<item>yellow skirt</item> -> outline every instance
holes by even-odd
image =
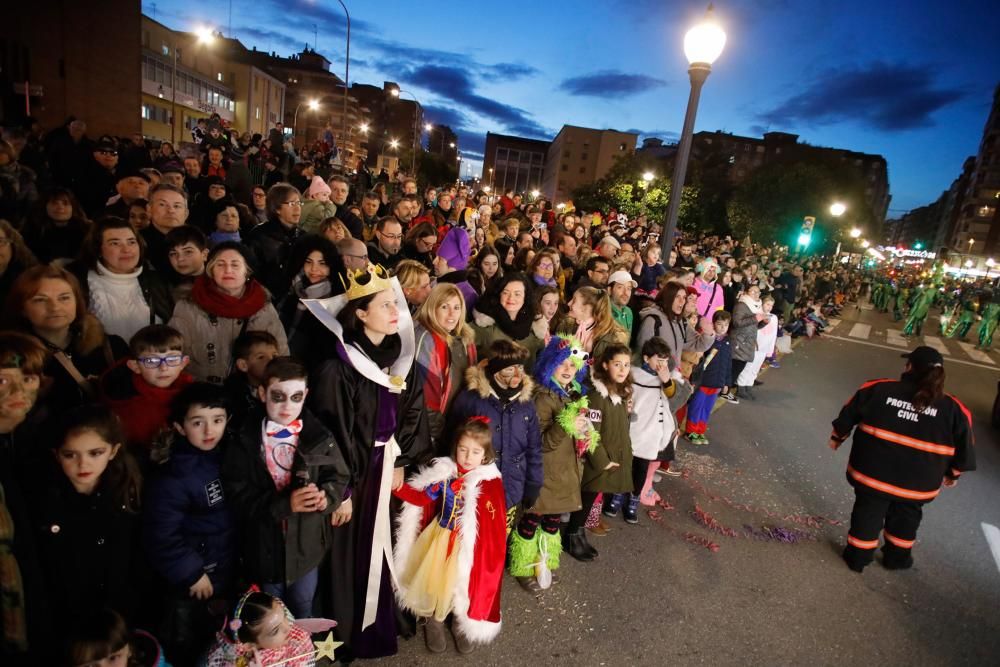
[[[441,526],[435,521],[424,529],[414,544],[400,579],[405,591],[403,598],[405,604],[417,617],[429,617],[433,616],[435,620],[444,621],[453,608],[459,544],[457,534],[450,556],[448,554],[448,545],[452,532]]]

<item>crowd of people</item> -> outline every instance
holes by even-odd
[[[814,334],[862,289],[859,273],[727,237],[691,234],[664,248],[644,218],[562,208],[512,192],[494,195],[459,184],[424,185],[411,178],[369,180],[317,173],[317,164],[281,149],[282,135],[234,138],[209,121],[183,154],[135,140],[86,139],[83,120],[44,133],[35,125],[5,130],[0,146],[0,298],[0,558],[3,664],[116,664],[159,657],[177,665],[310,665],[316,662],[307,619],[332,618],[340,661],[391,655],[420,622],[430,652],[447,651],[449,630],[463,654],[498,636],[502,584],[515,582],[524,594],[544,596],[564,555],[587,563],[599,557],[590,539],[607,534],[611,521],[640,522],[640,507],[657,504],[656,485],[677,474],[676,448],[709,444],[708,427],[715,401],[753,402],[763,366],[777,367],[791,337]]]

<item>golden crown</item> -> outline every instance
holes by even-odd
[[[392,285],[388,271],[379,264],[369,264],[365,270],[360,269],[347,272],[347,281],[341,280],[344,285],[346,298],[351,301],[375,294],[384,290],[391,289]]]

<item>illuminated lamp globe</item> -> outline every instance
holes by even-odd
[[[855,227],[850,230],[850,236],[855,239],[860,237],[861,233],[860,229]]]
[[[309,109],[314,111],[319,109],[319,101],[315,99],[309,100],[308,105]]]
[[[986,266],[987,266],[992,268],[995,264],[995,262],[993,258],[987,258],[985,262]]]
[[[870,244],[867,240],[863,240],[861,243],[861,244],[863,248],[867,248],[871,245]]]
[[[214,40],[214,34],[212,28],[205,26],[200,26],[194,31],[198,41],[203,44],[211,44]]]
[[[973,266],[973,262],[970,258],[970,260],[966,260],[965,265],[966,268],[972,268]]]
[[[689,63],[710,65],[722,54],[726,41],[726,34],[715,20],[713,14],[713,9],[710,5],[703,21],[688,30],[684,38],[684,51]]]
[[[839,217],[845,212],[847,207],[842,203],[836,202],[831,205],[829,210],[831,215],[835,217]]]
[[[642,176],[643,180],[647,183],[651,182],[655,177],[655,175],[650,171],[645,171]]]

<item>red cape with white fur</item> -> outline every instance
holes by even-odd
[[[479,466],[466,474],[463,485],[464,505],[456,522],[457,576],[454,594],[454,626],[468,639],[477,643],[488,643],[496,637],[501,628],[500,599],[506,547],[506,518],[505,497],[500,472],[493,463]],[[424,527],[436,519],[440,501],[424,507],[405,502],[397,521],[394,557],[397,572],[405,568],[411,549]],[[458,477],[457,465],[449,457],[436,458],[406,482],[415,489],[423,490],[430,485]],[[404,588],[400,582],[396,600],[402,601]]]

